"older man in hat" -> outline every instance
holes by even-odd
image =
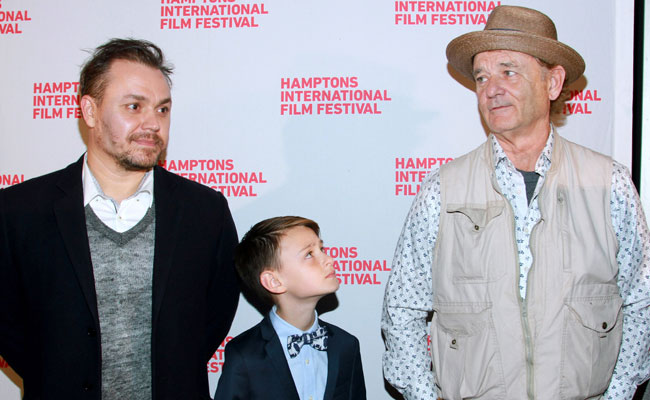
[[[429,174],[412,206],[397,247],[392,272],[386,290],[382,322],[387,348],[384,358],[385,378],[409,399],[479,399],[631,399],[637,386],[649,377],[650,244],[648,230],[639,199],[626,168],[609,158],[561,138],[551,123],[551,109],[564,87],[581,76],[585,66],[579,53],[558,41],[554,24],[546,15],[531,9],[502,5],[493,10],[483,31],[461,35],[446,47],[450,65],[475,82],[479,109],[490,134],[484,145]],[[432,311],[430,357],[427,350],[427,317]]]

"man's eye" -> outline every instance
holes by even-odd
[[[486,78],[483,76],[478,76],[480,77],[476,77],[475,80],[478,83],[482,83],[486,81]]]
[[[165,114],[169,112],[169,107],[165,106],[160,108],[159,107],[158,112]]]
[[[516,73],[513,71],[508,70],[503,73],[507,76],[514,76]]]
[[[139,105],[137,104],[129,104],[127,107],[132,110],[136,110],[139,109]]]

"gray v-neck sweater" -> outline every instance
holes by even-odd
[[[153,205],[142,219],[132,228],[122,233],[118,233],[107,226],[99,219],[88,204],[85,208],[87,230],[93,267],[100,325],[102,366],[102,400],[119,399],[151,400],[152,396],[151,358],[152,282],[153,271],[155,224]]]

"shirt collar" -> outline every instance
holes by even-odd
[[[313,332],[319,328],[318,319],[318,315],[315,309],[313,314],[315,315],[314,322],[311,327],[307,331],[303,331],[287,322],[280,317],[277,313],[277,307],[274,305],[269,314],[269,317],[274,328],[279,338],[281,339],[282,343],[286,343],[286,337],[295,334],[300,334],[309,332]]]
[[[84,199],[84,207],[90,203],[94,198],[99,197],[116,203],[115,200],[105,194],[90,169],[87,162],[87,152],[84,156],[82,174],[82,179]],[[133,195],[126,199],[127,200],[140,195],[144,195],[149,203],[149,208],[153,201],[153,182],[154,178],[153,169],[147,172],[146,172],[138,188]]]
[[[555,127],[551,124],[550,132],[546,143],[536,163],[535,172],[543,177],[550,167],[552,151],[554,143]],[[499,166],[501,163],[505,162],[507,167],[515,168],[511,161],[508,158],[505,152],[494,135],[492,133],[489,137],[492,143],[492,150],[493,160],[495,168]]]

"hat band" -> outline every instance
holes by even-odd
[[[507,31],[524,32],[521,30],[513,29],[501,28],[489,28],[484,30],[497,31]]]

